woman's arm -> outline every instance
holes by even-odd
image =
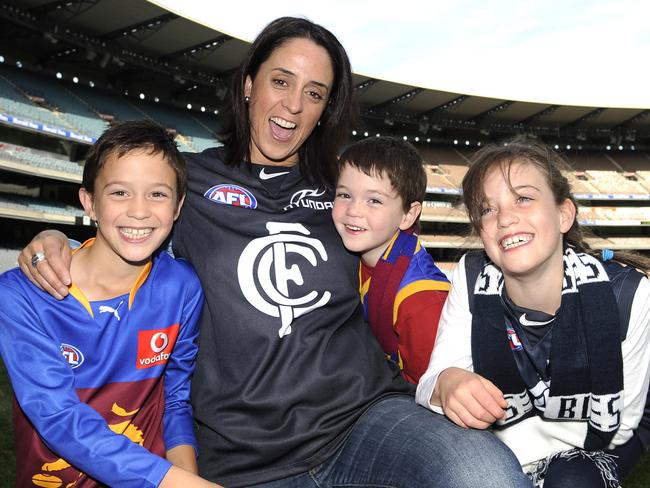
[[[216,484],[203,479],[185,470],[175,466],[172,466],[167,473],[159,485],[159,488],[221,488],[221,485]]]
[[[47,230],[37,234],[34,238],[22,251],[18,258],[18,263],[22,271],[30,281],[51,295],[60,300],[68,294],[68,287],[71,283],[70,271],[71,253],[67,237],[61,232],[54,230]],[[37,253],[44,253],[45,260],[40,261],[36,266],[32,265],[32,258]]]

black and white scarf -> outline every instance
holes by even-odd
[[[564,275],[561,304],[552,329],[550,360],[552,380],[544,382],[540,377],[537,385],[526,385],[518,368],[515,355],[526,355],[526,350],[518,339],[503,302],[503,277],[501,271],[489,261],[484,265],[474,287],[474,309],[472,327],[472,353],[475,372],[489,379],[502,390],[508,403],[506,417],[495,424],[495,428],[504,428],[536,414],[547,420],[571,420],[588,422],[587,434],[581,447],[587,450],[603,449],[607,447],[620,425],[623,406],[623,370],[618,307],[605,270],[597,259],[567,247],[564,253]]]

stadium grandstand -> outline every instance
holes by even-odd
[[[43,228],[57,228],[80,241],[92,234],[91,221],[82,211],[77,196],[86,151],[106,127],[115,121],[147,118],[158,122],[174,134],[181,150],[195,152],[216,145],[228,91],[229,76],[246,51],[247,43],[174,14],[144,0],[129,0],[127,8],[117,8],[118,0],[6,0],[0,6],[2,41],[0,48],[0,270],[14,266],[18,250]],[[480,242],[472,236],[459,190],[472,153],[485,144],[523,133],[551,144],[570,161],[565,170],[579,202],[579,220],[591,230],[590,243],[596,248],[631,249],[650,254],[650,109],[571,106],[515,101],[424,89],[354,74],[354,81],[361,114],[349,140],[386,134],[408,140],[422,153],[428,178],[427,195],[421,220],[423,244],[447,272],[465,250],[480,247]]]
[[[1,4],[0,19],[5,34],[0,60],[0,205],[1,246],[5,249],[20,249],[36,231],[50,226],[65,228],[68,234],[82,239],[89,234],[89,220],[81,213],[76,194],[87,148],[112,121],[146,118],[156,121],[175,134],[180,150],[196,152],[216,144],[220,123],[219,114],[228,95],[229,76],[246,49],[247,43],[193,22],[143,0],[129,2],[129,9],[115,8],[115,0],[76,0],[72,1],[16,0]],[[349,140],[381,134],[405,138],[417,147],[426,162],[428,191],[422,219],[423,240],[433,256],[449,270],[462,251],[481,245],[469,235],[468,219],[460,202],[460,186],[471,156],[481,145],[517,134],[527,134],[551,144],[570,160],[565,172],[580,203],[580,221],[594,233],[590,241],[596,247],[650,251],[650,189],[650,110],[556,105],[496,99],[424,89],[355,74],[355,87],[362,113]]]

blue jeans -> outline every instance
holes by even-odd
[[[407,488],[429,487],[452,488],[515,488],[532,486],[513,453],[490,432],[460,428],[442,416],[429,411],[415,403],[413,398],[408,396],[391,396],[377,403],[365,413],[357,423],[342,446],[333,457],[308,472],[256,486],[260,488],[331,488],[338,487]]]

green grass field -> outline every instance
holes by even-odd
[[[0,360],[0,487],[10,487],[15,485],[15,467],[14,444],[12,424],[12,394],[10,385],[5,371],[4,364]]]
[[[15,485],[15,458],[13,450],[13,432],[11,424],[12,397],[11,388],[6,375],[4,366],[0,360],[0,487],[10,487]],[[644,458],[629,478],[623,483],[625,488],[650,488],[650,452]]]

